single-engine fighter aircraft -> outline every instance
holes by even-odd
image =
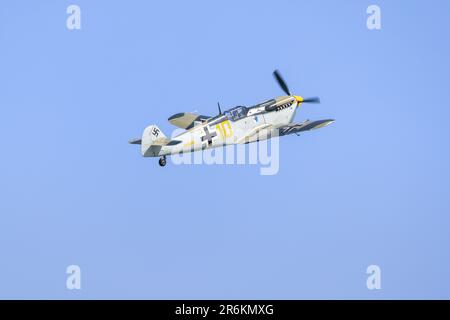
[[[223,112],[218,102],[219,114],[213,118],[192,113],[178,113],[168,118],[169,123],[187,130],[170,140],[156,125],[151,125],[145,128],[141,138],[131,139],[129,144],[140,144],[142,157],[160,157],[159,166],[166,166],[166,156],[181,153],[191,152],[233,144],[248,143],[266,139],[276,136],[281,136],[321,128],[335,121],[331,119],[314,121],[307,120],[301,123],[292,123],[297,109],[303,103],[320,103],[319,97],[305,98],[291,94],[286,83],[276,69],[273,74],[276,80],[286,95],[269,100],[250,107],[238,106]]]

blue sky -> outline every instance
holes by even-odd
[[[2,148],[0,190],[0,298],[121,298],[176,299],[429,298],[450,298],[450,270],[449,125],[449,59],[450,3],[446,1],[210,1],[2,1],[0,13],[0,136]],[[168,136],[174,128],[165,120],[174,113],[196,110],[203,114],[215,115],[217,100],[225,107],[256,103],[283,94],[270,75],[275,68],[280,69],[293,92],[306,96],[320,95],[323,104],[305,106],[295,120],[335,118],[337,122],[325,129],[280,139],[280,172],[274,176],[260,176],[258,165],[206,166],[158,166],[156,158],[141,158],[137,147],[127,144],[128,139],[140,135],[144,127],[155,122]],[[82,290],[66,290],[66,266],[78,264],[82,271]],[[382,269],[382,290],[366,289],[366,268],[374,263]],[[366,9],[371,3],[381,6],[382,30],[368,31]],[[81,7],[81,30],[66,29],[66,7],[73,3]]]

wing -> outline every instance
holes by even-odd
[[[289,135],[289,134],[312,130],[321,128],[326,126],[334,122],[336,120],[328,119],[326,120],[322,120],[312,121],[306,120],[305,122],[297,124],[290,124],[286,126],[279,128],[279,136]]]
[[[190,129],[196,125],[204,122],[211,118],[212,117],[189,113],[178,113],[168,118],[168,121],[172,124],[180,128],[186,129]]]
[[[271,127],[271,124],[263,124],[252,129],[249,133],[237,140],[238,145],[239,144],[244,143],[248,143],[252,137],[253,137],[259,133],[261,131],[270,127]]]

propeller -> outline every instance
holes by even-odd
[[[278,70],[274,70],[273,74],[277,82],[281,88],[286,94],[290,96],[292,95],[286,83]],[[309,98],[300,98],[301,102],[304,103],[320,103],[320,98],[318,97],[311,97]]]
[[[274,76],[279,85],[282,89],[287,95],[291,95],[291,94],[288,87],[286,83],[282,77],[279,71],[277,70],[276,69],[273,73]]]
[[[220,104],[218,101],[217,105],[218,103],[219,115],[222,115],[221,106],[220,108]]]
[[[304,98],[302,102],[305,103],[319,103],[321,102],[319,97],[312,97],[310,98]]]

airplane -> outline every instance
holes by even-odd
[[[141,153],[143,157],[160,157],[159,164],[163,168],[166,164],[166,156],[188,152],[192,152],[234,144],[250,143],[268,139],[275,136],[282,136],[307,131],[324,127],[336,121],[331,119],[313,121],[307,120],[300,123],[293,123],[296,111],[303,103],[320,103],[319,97],[305,98],[296,95],[292,95],[286,83],[277,69],[272,73],[279,85],[286,95],[277,97],[249,107],[243,106],[237,106],[226,111],[221,111],[220,103],[218,103],[219,115],[212,117],[190,113],[177,113],[168,118],[169,123],[186,130],[172,139],[168,138],[156,125],[151,125],[145,128],[141,138],[130,139],[129,143],[141,145]]]

